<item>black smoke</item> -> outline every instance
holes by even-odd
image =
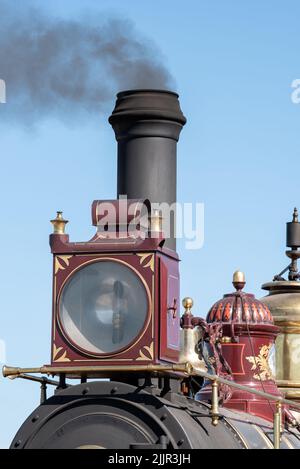
[[[5,0],[0,0],[0,78],[5,80],[7,89],[6,104],[0,106],[0,120],[13,120],[26,123],[35,123],[44,118],[53,116],[63,120],[73,120],[81,116],[104,111],[117,91],[125,89],[144,88],[173,88],[173,80],[162,62],[162,57],[153,43],[138,34],[133,23],[123,18],[102,16],[98,14],[85,14],[75,20],[67,20],[47,16],[41,10],[27,6],[19,7],[17,3]]]

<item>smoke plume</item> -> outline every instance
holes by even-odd
[[[162,63],[159,52],[152,43],[138,34],[130,21],[115,17],[98,17],[94,14],[85,15],[75,20],[67,20],[48,17],[40,10],[27,6],[20,9],[17,3],[14,8],[11,1],[0,0],[0,78],[6,82],[6,105],[0,105],[0,120],[14,120],[18,122],[35,123],[44,118],[53,116],[63,120],[69,120],[92,113],[99,114],[112,99],[116,92],[123,89],[146,88],[172,88],[172,78]]]

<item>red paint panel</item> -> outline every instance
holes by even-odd
[[[160,359],[166,361],[177,362],[179,358],[180,338],[180,315],[179,292],[179,280],[178,263],[176,260],[165,257],[159,259],[160,292]]]
[[[231,368],[233,376],[234,375],[245,375],[244,366],[243,367],[244,357],[244,350],[245,344],[241,343],[233,344],[222,344],[222,353],[226,361],[227,361]]]

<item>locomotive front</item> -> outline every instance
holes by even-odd
[[[97,230],[95,236],[87,242],[70,242],[66,229],[67,222],[60,211],[52,222],[54,230],[50,237],[50,244],[53,255],[53,297],[51,363],[38,368],[21,369],[5,366],[2,374],[40,381],[42,390],[41,404],[26,420],[12,442],[11,448],[109,448],[126,449],[159,448],[163,449],[212,448],[283,448],[300,447],[299,431],[293,419],[288,420],[288,406],[270,377],[269,389],[255,387],[249,376],[252,365],[242,354],[238,358],[246,377],[240,382],[234,369],[236,345],[249,339],[262,349],[264,340],[274,339],[277,330],[269,316],[266,325],[259,315],[252,322],[245,316],[241,329],[232,328],[235,298],[244,298],[239,285],[231,303],[232,309],[224,324],[220,316],[207,322],[191,314],[191,299],[184,300],[185,314],[180,318],[179,273],[175,229],[176,201],[176,145],[185,122],[176,93],[157,90],[136,90],[119,93],[115,108],[110,118],[118,143],[118,187],[116,200],[95,200],[92,205],[92,221]],[[222,392],[231,386],[239,387],[241,396],[245,392],[257,394],[268,412],[257,413],[257,402],[250,408],[239,407],[240,399],[230,401],[231,393]],[[47,399],[45,393],[47,383],[56,387],[54,395]],[[228,363],[224,356],[224,350],[230,341],[232,346]],[[34,372],[59,377],[57,382],[45,377],[35,377]],[[252,337],[243,338],[250,326]],[[247,295],[259,310],[260,305]],[[77,378],[81,384],[73,384]]]

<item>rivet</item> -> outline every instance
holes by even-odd
[[[39,415],[35,415],[32,419],[32,421],[33,423],[37,421],[39,419]]]
[[[16,447],[20,446],[21,442],[21,440],[17,440],[14,445]]]
[[[113,394],[117,392],[118,391],[118,387],[114,387],[113,389],[112,387],[111,393]]]
[[[185,442],[183,441],[185,440],[181,439],[177,442],[178,446],[180,446]]]
[[[90,390],[89,387],[87,387],[83,389],[82,393],[83,395],[87,394]]]
[[[165,413],[161,416],[161,420],[163,421],[167,419],[167,414]]]

